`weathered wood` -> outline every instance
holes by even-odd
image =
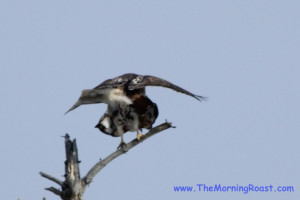
[[[57,189],[53,187],[45,188],[46,190],[50,191],[59,196],[64,200],[83,200],[84,193],[87,185],[91,183],[93,179],[99,172],[102,169],[110,162],[119,156],[130,150],[132,148],[141,143],[152,136],[169,128],[173,127],[170,122],[166,122],[153,128],[147,133],[139,140],[135,139],[128,143],[120,149],[114,152],[104,159],[98,162],[90,169],[86,175],[82,179],[80,176],[79,164],[80,162],[78,158],[78,151],[76,142],[76,138],[71,142],[70,137],[67,133],[64,137],[65,139],[65,150],[66,154],[65,169],[65,181],[61,181],[58,179],[45,173],[41,172],[40,173],[41,176],[54,182],[61,186],[61,190]]]
[[[54,182],[61,186],[63,185],[63,181],[60,180],[52,176],[42,172],[40,172],[40,174],[41,176]]]
[[[93,178],[97,175],[97,173],[101,170],[110,162],[119,156],[125,153],[131,149],[132,148],[141,143],[150,137],[158,133],[171,127],[172,127],[171,123],[167,122],[166,122],[162,124],[154,128],[153,128],[139,140],[135,139],[130,142],[126,144],[126,146],[114,152],[104,159],[96,163],[89,171],[83,179],[84,183],[87,184],[91,183]]]
[[[62,192],[60,190],[53,187],[49,187],[51,188],[46,188],[44,189],[54,193],[55,194],[59,196],[63,195],[62,194]]]
[[[78,159],[78,151],[76,142],[76,138],[72,141],[71,142],[70,137],[67,133],[65,136],[65,148],[66,152],[65,171],[65,180],[62,187],[63,191],[63,199],[70,200],[82,200],[85,189],[85,187],[81,182],[79,166],[80,161]]]

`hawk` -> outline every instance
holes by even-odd
[[[163,79],[154,76],[146,75],[145,76],[132,73],[128,73],[112,79],[109,79],[92,89],[83,90],[78,100],[66,113],[70,112],[81,105],[88,104],[103,103],[107,104],[107,110],[101,118],[95,128],[97,128],[104,133],[114,137],[121,137],[121,142],[119,147],[125,145],[123,137],[123,134],[129,131],[132,132],[137,132],[137,138],[139,141],[142,136],[139,130],[144,128],[151,129],[158,115],[158,106],[148,98],[145,91],[145,86],[159,86],[171,89],[178,92],[188,95],[200,101],[205,100],[205,97],[194,94],[186,90]]]

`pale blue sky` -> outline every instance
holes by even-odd
[[[103,134],[93,127],[106,109],[106,105],[83,106],[65,116],[66,111],[78,98],[82,89],[92,88],[104,80],[129,72],[155,75],[166,79],[194,93],[210,97],[207,102],[201,103],[190,97],[162,88],[148,88],[148,96],[158,104],[160,113],[156,126],[168,119],[178,128],[168,130],[155,136],[112,162],[98,174],[86,191],[85,199],[130,199],[135,200],[172,199],[176,200],[191,199],[251,199],[260,200],[299,199],[300,177],[299,147],[300,137],[300,78],[300,1],[288,1],[191,1],[86,1],[54,0],[48,1],[26,0],[22,1],[4,0],[0,4],[0,81],[1,87],[0,110],[1,129],[0,140],[0,185],[2,199],[59,199],[42,188],[57,185],[40,177],[38,172],[42,171],[61,178],[64,173],[64,146],[62,136],[67,132],[78,141],[81,172],[82,176],[99,160],[115,150],[121,140]],[[225,185],[290,185],[295,187],[295,193],[268,192],[244,194],[240,193],[174,193],[173,185],[194,186],[201,184],[213,185],[219,183]],[[135,137],[136,133],[127,133],[124,139],[128,142]]]

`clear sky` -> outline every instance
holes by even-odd
[[[147,88],[148,96],[158,104],[160,113],[156,125],[168,120],[178,128],[162,132],[113,161],[97,175],[86,191],[85,198],[90,200],[103,199],[109,200],[122,199],[140,200],[167,199],[181,200],[186,199],[228,199],[232,200],[249,199],[261,200],[300,199],[300,164],[299,160],[300,146],[300,78],[300,1],[267,1],[263,0],[245,1],[204,1],[200,0],[182,1],[175,0],[169,1],[109,1],[89,0],[85,1],[57,0],[46,1],[30,0],[3,0],[0,4],[0,83],[1,87],[0,110],[1,131],[0,138],[0,181],[1,199],[59,199],[43,187],[58,186],[38,175],[42,171],[63,179],[64,169],[64,142],[61,136],[68,132],[72,138],[77,138],[82,176],[100,159],[115,151],[121,139],[101,134],[94,126],[106,109],[105,104],[83,106],[64,116],[67,109],[75,103],[82,89],[92,88],[107,79],[129,72],[155,75],[166,79],[192,92],[210,98],[207,102],[201,103],[190,97],[162,88]],[[240,192],[174,192],[174,186],[192,186],[196,188],[198,184],[214,185],[219,183],[224,186],[252,184],[256,186],[294,186],[294,192],[251,192],[247,194]],[[124,139],[128,142],[135,138],[136,133],[127,133]]]

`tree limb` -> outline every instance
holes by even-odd
[[[61,186],[61,190],[54,188],[55,187],[46,188],[46,190],[50,191],[59,196],[64,200],[83,200],[83,196],[87,185],[91,183],[93,179],[102,168],[103,168],[110,162],[119,156],[125,153],[137,145],[154,135],[171,127],[173,127],[170,122],[166,122],[162,124],[153,128],[147,133],[139,140],[135,139],[130,142],[126,144],[126,146],[118,150],[111,154],[107,157],[105,159],[101,160],[94,165],[83,178],[80,178],[79,164],[80,162],[78,159],[78,151],[75,138],[72,142],[70,139],[70,137],[67,133],[64,137],[65,141],[66,158],[65,165],[65,181],[63,182],[45,173],[41,172],[40,173],[41,176],[50,180],[60,185]]]
[[[52,181],[56,183],[61,186],[63,185],[63,181],[60,180],[54,177],[43,172],[38,173],[43,177]]]
[[[66,153],[65,172],[65,178],[66,176],[65,184],[70,186],[73,187],[80,181],[80,175],[79,164],[80,162],[78,158],[78,151],[76,142],[76,138],[72,141],[71,142],[70,137],[67,133],[64,138],[65,138],[65,147]]]
[[[44,189],[50,191],[59,196],[62,196],[62,192],[60,190],[53,187],[49,187],[51,188],[46,188]]]
[[[168,122],[166,122],[162,124],[154,128],[153,128],[139,140],[135,139],[128,143],[127,143],[125,147],[118,150],[111,154],[107,157],[105,159],[101,160],[92,167],[86,175],[86,176],[82,178],[84,183],[87,184],[91,183],[93,178],[97,175],[98,172],[102,169],[110,162],[119,156],[125,153],[131,149],[132,148],[141,143],[152,136],[173,126],[172,125],[172,124]]]

